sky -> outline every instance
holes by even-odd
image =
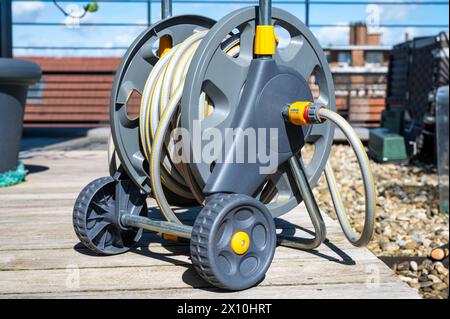
[[[73,20],[64,16],[51,1],[21,1],[13,0],[13,23],[64,23],[64,26],[24,25],[13,25],[14,55],[19,56],[121,56],[125,50],[111,48],[125,48],[146,28],[142,26],[85,26],[73,27]],[[417,4],[411,5],[401,4],[406,0],[396,0],[398,4],[391,5],[365,4],[357,5],[321,4],[310,4],[310,25],[336,25],[336,27],[324,26],[314,27],[311,29],[323,47],[348,45],[348,23],[361,21],[368,22],[372,25],[413,25],[417,24],[448,25],[449,21],[448,5],[425,5]],[[148,20],[146,2],[103,2],[99,1],[99,10],[94,13],[88,13],[80,23],[129,23],[146,24]],[[217,20],[233,10],[258,2],[250,0],[247,4],[215,2],[211,0],[210,3],[174,3],[173,15],[190,14],[200,14]],[[412,26],[397,28],[377,27],[382,34],[382,44],[388,46],[404,41],[406,32],[411,37],[436,34],[443,29],[435,28],[420,28]],[[300,20],[304,21],[305,15],[304,3],[287,4],[285,0],[280,4],[273,0],[275,6],[284,9],[297,16]],[[66,1],[58,3],[64,8],[75,12],[90,1]],[[108,48],[90,50],[30,49],[30,47],[48,47],[81,47]],[[151,21],[154,22],[160,19],[160,2],[153,1],[151,9]],[[425,2],[432,0],[414,0]]]

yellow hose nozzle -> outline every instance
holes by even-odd
[[[285,120],[295,125],[308,125],[321,123],[323,122],[319,115],[319,110],[324,107],[319,104],[309,101],[298,101],[293,103],[286,107],[283,111],[283,115]]]

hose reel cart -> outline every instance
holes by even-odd
[[[369,243],[374,228],[375,198],[373,177],[364,148],[350,125],[335,112],[335,99],[331,73],[322,49],[309,29],[292,14],[272,6],[269,0],[259,0],[259,6],[243,8],[232,12],[217,22],[204,17],[189,15],[171,17],[171,2],[163,1],[163,19],[144,31],[129,48],[120,65],[113,87],[110,107],[112,139],[109,150],[111,176],[98,179],[88,184],[81,192],[74,206],[74,229],[82,243],[98,254],[111,255],[125,252],[138,242],[144,229],[172,236],[190,239],[191,260],[197,271],[205,280],[217,287],[230,290],[245,289],[260,283],[271,263],[277,244],[300,249],[316,249],[326,238],[326,229],[311,188],[315,186],[324,170],[340,224],[347,238],[357,247]],[[360,235],[354,233],[347,217],[328,158],[333,140],[334,126],[339,126],[353,147],[362,172],[366,198],[366,219],[363,231]],[[276,234],[274,219],[289,212],[304,200],[315,234],[313,238],[302,238]],[[258,153],[269,154],[277,164],[273,170],[264,170],[265,163],[259,159],[250,161],[252,147],[242,144],[240,139],[250,130],[277,131],[275,148],[272,143],[273,136],[258,138]],[[214,143],[224,158],[199,156],[210,145],[207,140],[195,137],[195,133],[226,136],[229,128],[238,133],[228,146],[223,141]],[[172,207],[185,207],[202,206],[192,226],[183,224]],[[131,119],[127,114],[127,102],[133,89],[142,94],[139,116]],[[147,197],[153,197],[167,221],[162,221],[148,215]],[[279,26],[289,33],[290,43],[279,49],[274,26]],[[300,152],[306,143],[314,143],[314,153],[308,165],[303,163]],[[314,95],[307,83],[312,75],[320,91]],[[234,161],[243,153],[244,162]],[[188,136],[173,132],[189,132]]]

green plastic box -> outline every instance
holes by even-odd
[[[392,132],[386,128],[377,128],[370,130],[369,138],[369,155],[374,159],[379,162],[404,161],[408,159],[406,151],[405,143],[404,139],[401,135]]]
[[[392,133],[402,134],[403,129],[403,125],[404,111],[400,109],[387,109],[382,112],[382,127],[389,129]]]

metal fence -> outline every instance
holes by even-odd
[[[273,0],[273,5],[290,10],[297,10],[299,16],[314,32],[320,28],[343,29],[348,29],[350,21],[343,23],[325,23],[319,13],[326,11],[331,6],[344,10],[359,6],[376,5],[397,10],[414,6],[424,8],[434,8],[448,12],[449,1],[439,0],[424,0],[420,1],[414,0],[398,0],[394,1],[384,0],[301,0]],[[121,4],[127,10],[126,6],[139,6],[141,14],[140,21],[129,21],[118,19],[111,21],[79,20],[79,26],[86,28],[95,35],[96,30],[108,30],[111,34],[133,28],[136,35],[145,28],[160,18],[160,2],[153,0],[96,0],[100,5],[105,4]],[[92,51],[119,56],[125,51],[128,45],[71,45],[70,39],[65,39],[64,43],[52,43],[48,45],[42,45],[22,44],[20,40],[15,38],[13,44],[14,54],[27,55],[34,51],[38,54],[43,53],[50,55],[54,52],[64,55],[68,53],[73,54],[80,51],[81,55],[89,55]],[[223,9],[211,11],[215,18],[218,19],[232,9],[239,7],[257,4],[257,1],[241,0],[173,0],[175,14],[182,9],[182,13],[186,12],[197,13],[195,5],[216,5]],[[34,21],[24,18],[13,20],[12,27],[15,34],[24,28],[31,31],[38,30],[45,36],[51,35],[53,29],[66,27],[68,23],[61,21]],[[391,23],[375,22],[377,27],[386,30],[395,30],[412,28],[417,29],[426,29],[433,33],[443,30],[448,30],[448,17],[446,22],[437,24],[432,17],[419,23]],[[60,4],[75,3],[85,3],[89,1],[75,0],[57,0]],[[36,0],[11,0],[15,3],[29,3],[36,2]],[[38,0],[42,3],[51,4],[54,0]],[[361,21],[367,17],[358,17]],[[233,6],[225,9],[224,5]],[[202,12],[199,14],[207,14],[210,12]],[[404,39],[399,38],[399,42]]]
[[[109,93],[115,70],[114,66],[102,70],[70,67],[48,70],[44,69],[43,80],[30,89],[30,97],[27,107],[26,124],[35,126],[50,125],[92,126],[106,124],[108,120]],[[338,110],[355,126],[378,126],[385,103],[386,76],[384,72],[372,73],[339,73],[334,74]],[[66,23],[54,20],[46,21],[37,20],[31,21],[22,18],[13,20],[12,26],[14,32],[25,29],[30,31],[41,30],[44,37],[49,37],[48,45],[21,44],[19,39],[14,39],[13,47],[15,55],[52,56],[92,56],[92,52],[97,52],[99,56],[111,56],[120,57],[127,48],[127,43],[123,45],[111,45],[87,44],[83,46],[71,44],[70,38],[62,42],[57,42],[51,39],[52,29],[66,27]],[[334,1],[318,0],[273,0],[274,6],[285,8],[301,8],[300,17],[314,31],[323,28],[340,29],[344,28],[349,29],[350,21],[346,23],[326,23],[317,19],[317,12],[328,10],[329,6],[345,7],[379,5],[390,7],[401,6],[420,6],[427,7],[434,6],[448,12],[448,1],[390,1],[338,0]],[[136,35],[158,19],[160,14],[160,2],[151,0],[97,0],[101,4],[137,5],[141,10],[142,21],[123,21],[118,18],[111,21],[80,20],[80,27],[87,29],[94,33],[94,40],[96,30],[110,30],[111,34],[117,34],[128,28],[132,28]],[[422,20],[420,24],[406,24],[378,23],[378,27],[387,30],[400,30],[405,28],[428,29],[434,33],[443,29],[448,29],[448,20],[444,23],[436,23],[432,20]],[[181,6],[220,4],[233,5],[233,9],[241,6],[254,5],[258,1],[236,0],[174,0],[174,15]],[[60,3],[78,2],[87,3],[79,0],[59,0]],[[215,12],[217,20],[228,12]],[[30,0],[12,0],[16,3],[30,3]],[[52,0],[40,0],[50,5]],[[399,36],[398,43],[404,40]]]

